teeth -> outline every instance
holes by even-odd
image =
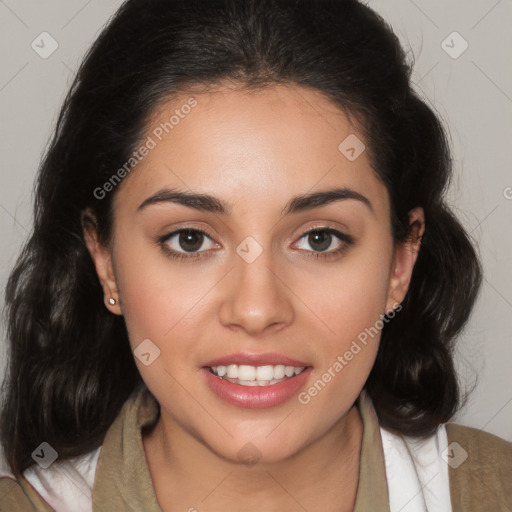
[[[227,368],[227,377],[232,378],[238,378],[238,365],[228,365]]]
[[[238,380],[238,383],[245,386],[257,386],[259,385],[258,381],[250,380]]]
[[[274,379],[280,379],[284,378],[285,374],[285,366],[283,365],[277,365],[273,367]]]
[[[263,386],[272,385],[292,377],[300,374],[306,367],[297,367],[281,365],[271,365],[255,366],[230,364],[232,365],[212,367],[211,369],[214,374],[231,382],[235,381],[239,384],[247,386]]]
[[[292,377],[294,374],[294,367],[292,366],[286,366],[285,369],[285,375],[288,377]]]
[[[274,377],[274,370],[273,366],[269,365],[265,366],[262,366],[256,367],[256,370],[257,380],[272,380]]]
[[[238,379],[242,381],[253,381],[255,380],[256,372],[257,374],[255,367],[246,365],[240,365],[238,368]]]

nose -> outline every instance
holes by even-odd
[[[252,336],[281,329],[293,321],[294,313],[291,290],[284,276],[279,275],[279,271],[272,266],[270,251],[265,251],[254,261],[249,263],[238,256],[235,259],[235,268],[230,272],[225,284],[224,297],[220,309],[220,320],[223,325],[231,329],[242,329]]]

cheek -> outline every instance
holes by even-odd
[[[345,413],[358,396],[372,369],[378,349],[382,328],[385,324],[382,320],[386,301],[387,283],[387,261],[377,255],[360,256],[357,261],[333,273],[330,280],[324,280],[322,285],[314,295],[309,295],[310,300],[316,303],[322,322],[318,321],[319,329],[326,333],[318,344],[319,365],[314,368],[309,385],[298,396],[299,402],[310,415],[322,417],[325,424],[329,424]]]
[[[200,283],[200,278],[192,280],[190,272],[176,270],[178,267],[156,251],[146,249],[138,251],[135,247],[128,248],[120,245],[116,252],[119,256],[115,258],[116,268],[116,276],[122,302],[122,309],[130,339],[133,348],[144,339],[149,338],[160,346],[165,339],[169,338],[187,322],[186,315],[202,295],[201,291],[203,287]]]
[[[199,301],[207,289],[199,277],[189,271],[180,271],[176,264],[167,261],[165,256],[157,257],[147,254],[143,258],[135,252],[124,252],[122,257],[116,259],[116,275],[122,300],[122,309],[130,343],[136,357],[138,352],[151,354],[148,366],[142,359],[135,357],[135,362],[144,381],[148,387],[158,397],[169,395],[179,398],[181,392],[179,383],[186,377],[190,378],[190,368],[195,367],[196,350],[194,345],[197,338],[193,334],[199,327],[195,315],[201,308]],[[137,350],[139,346],[144,348]]]
[[[374,238],[372,242],[349,255],[337,266],[324,275],[317,275],[317,286],[311,286],[311,280],[307,289],[307,282],[302,283],[302,288],[307,295],[309,303],[322,321],[317,319],[318,331],[326,333],[319,338],[318,348],[319,364],[314,370],[311,381],[311,386],[302,393],[300,403],[310,405],[307,409],[311,412],[327,415],[332,420],[355,400],[363,386],[373,366],[378,349],[382,329],[385,324],[381,319],[385,311],[392,246],[391,240]]]
[[[379,246],[379,250],[360,248],[349,255],[337,265],[333,264],[330,268],[325,267],[314,276],[309,275],[300,281],[303,295],[313,311],[318,314],[319,324],[326,333],[326,340],[333,339],[330,345],[334,347],[341,342],[345,343],[355,337],[366,328],[371,327],[378,320],[385,310],[389,278],[389,264],[391,256],[391,246],[383,241]]]

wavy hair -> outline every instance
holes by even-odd
[[[58,451],[60,459],[77,456],[99,446],[124,402],[142,381],[133,359],[123,318],[110,313],[103,304],[103,293],[83,237],[84,211],[93,211],[101,241],[109,243],[112,224],[112,201],[116,190],[100,200],[95,192],[127,161],[141,139],[147,120],[162,101],[197,87],[207,88],[228,80],[247,88],[262,88],[279,82],[316,90],[360,122],[370,151],[373,167],[389,191],[393,239],[399,244],[411,236],[408,212],[419,205],[425,210],[426,229],[403,308],[384,328],[375,364],[365,385],[382,425],[408,435],[426,436],[452,417],[461,405],[461,393],[453,363],[453,343],[470,315],[481,284],[481,265],[472,242],[444,199],[451,175],[451,158],[446,134],[435,112],[413,91],[410,78],[412,66],[390,26],[370,8],[355,0],[126,0],[108,22],[83,59],[61,109],[53,135],[38,172],[35,194],[33,229],[7,282],[6,309],[9,363],[4,385],[0,432],[6,458],[15,474],[32,465],[31,453],[44,439]]]

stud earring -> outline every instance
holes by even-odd
[[[114,298],[110,297],[109,299],[109,303],[112,305],[115,305],[116,304],[116,300]]]

